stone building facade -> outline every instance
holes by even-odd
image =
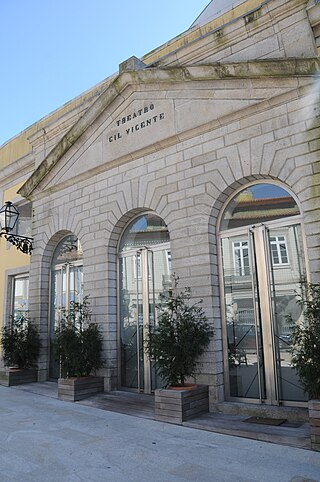
[[[19,195],[32,202],[34,247],[29,270],[29,311],[41,328],[42,353],[39,365],[39,381],[55,377],[50,358],[50,337],[69,292],[71,300],[89,294],[94,318],[102,327],[107,365],[101,372],[105,378],[105,390],[121,388],[152,392],[156,383],[148,360],[143,351],[143,332],[154,319],[154,305],[173,271],[179,276],[181,286],[190,286],[194,300],[200,299],[216,335],[199,363],[198,383],[207,383],[210,388],[210,408],[225,400],[303,406],[305,399],[289,361],[290,335],[285,316],[291,314],[298,323],[301,316],[296,304],[296,290],[302,275],[319,280],[320,173],[319,142],[319,80],[318,37],[320,21],[320,4],[314,0],[246,0],[219,15],[214,9],[214,0],[188,31],[140,59],[133,57],[120,65],[119,72],[88,92],[83,102],[72,101],[61,115],[42,120],[29,138],[31,149],[2,168],[7,185],[20,181],[18,165],[29,166],[29,175],[19,190]]]

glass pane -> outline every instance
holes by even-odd
[[[250,274],[249,261],[249,255],[248,242],[246,241],[242,241],[238,242],[233,242],[233,247],[234,265],[236,273],[239,276],[246,276]]]
[[[29,281],[29,277],[15,277],[13,280],[13,309],[12,315],[15,317],[20,314],[24,313],[28,311],[28,299]]]
[[[154,214],[146,214],[134,220],[125,230],[120,243],[120,252],[128,250],[134,247],[140,247],[151,246],[164,243],[169,241],[169,233],[166,225],[162,219]]]
[[[143,273],[142,256],[139,252],[135,258],[136,270],[138,272],[140,268],[141,278],[137,277],[135,280],[136,292],[137,305],[138,323],[138,336],[137,340],[138,364],[137,371],[139,371],[139,383],[138,388],[142,390],[144,389],[144,356],[143,333],[144,318],[143,313],[143,301],[144,303],[143,294],[143,286],[144,282],[142,274]]]
[[[83,252],[80,243],[77,237],[73,235],[69,235],[62,240],[60,242],[57,246],[54,252],[52,264],[60,264],[75,261],[83,258]]]
[[[121,349],[121,366],[122,386],[143,390],[145,386],[144,377],[149,377],[149,361],[144,349],[144,338],[148,333],[148,320],[152,330],[156,323],[156,306],[159,301],[160,294],[165,294],[171,286],[170,272],[171,268],[171,255],[170,250],[164,249],[152,251],[144,249],[134,255],[121,257],[119,261],[120,271],[120,327]],[[151,390],[164,385],[156,373],[156,366],[151,362]],[[148,263],[147,272],[144,262]],[[145,374],[144,367],[147,371]]]
[[[137,256],[130,256],[128,257],[120,258],[120,328],[121,350],[121,386],[138,389],[139,383],[138,371],[140,375],[140,386],[143,379],[141,369],[142,371],[141,355],[139,356],[142,332],[142,304],[141,281],[137,276]],[[139,334],[137,337],[137,321],[139,325]]]
[[[158,386],[158,380],[155,370],[155,366],[151,364],[144,349],[144,340],[149,331],[149,324],[154,327],[156,314],[155,308],[160,292],[167,290],[170,283],[171,261],[171,251],[162,245],[168,245],[169,235],[167,227],[162,219],[154,214],[148,213],[133,220],[125,230],[120,242],[120,254],[119,258],[120,276],[120,322],[121,344],[121,366],[122,386],[144,390],[148,392]],[[126,254],[131,249],[132,253]]]
[[[70,270],[69,293],[69,301],[72,301],[80,303],[83,299],[83,267],[81,266],[70,266]]]
[[[307,398],[299,382],[296,371],[291,365],[291,357],[290,353],[291,343],[291,338],[290,334],[292,329],[286,318],[291,315],[294,322],[300,322],[303,315],[301,307],[297,302],[297,293],[299,293],[299,284],[305,273],[304,260],[302,250],[301,227],[298,225],[294,225],[270,230],[269,235],[270,250],[272,254],[275,240],[283,245],[279,244],[279,252],[281,252],[281,263],[277,262],[275,256],[271,255],[271,276],[272,284],[271,291],[274,320],[274,337],[279,383],[280,396],[282,400],[299,401],[307,401]],[[288,265],[288,258],[290,262]]]
[[[51,340],[50,349],[50,356],[49,377],[53,379],[59,378],[60,374],[60,369],[59,364],[55,360],[55,354],[53,348],[52,341],[54,337],[54,332],[58,327],[61,319],[62,313],[65,308],[65,293],[63,290],[63,286],[65,286],[66,270],[67,268],[63,267],[52,272],[51,295],[51,303],[50,326],[50,336]]]
[[[148,252],[149,274],[149,319],[151,331],[157,324],[157,312],[156,307],[160,300],[161,296],[166,296],[172,284],[171,275],[171,250],[156,250],[153,252]],[[154,362],[152,362],[151,371],[151,386],[153,390],[164,386],[165,384],[156,370],[156,366]]]
[[[222,239],[223,271],[227,334],[230,392],[230,397],[258,398],[266,398],[265,389],[260,322],[255,320],[254,304],[256,295],[253,291],[251,265],[249,255],[249,239],[244,235],[238,237]],[[257,339],[259,344],[257,348]]]
[[[52,308],[51,325],[52,337],[55,329],[59,326],[59,322],[61,318],[61,313],[64,306],[62,299],[62,279],[63,275],[62,272],[62,268],[53,272],[52,279]]]
[[[301,214],[295,201],[288,192],[278,186],[271,184],[256,184],[256,185],[248,187],[235,196],[228,205],[223,214],[220,228],[222,231],[243,226],[252,225],[256,223],[262,223],[277,219],[288,217]]]
[[[50,334],[52,340],[54,336],[54,331],[59,325],[64,310],[68,310],[71,301],[82,302],[83,298],[83,267],[80,265],[83,254],[80,243],[76,236],[70,235],[60,241],[54,252],[52,263],[51,294]],[[51,344],[50,353],[50,378],[59,378],[59,367],[55,360],[53,350]]]

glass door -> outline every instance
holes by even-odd
[[[228,376],[229,396],[261,400],[266,398],[265,373],[263,350],[263,344],[258,280],[254,261],[255,257],[253,238],[251,232],[247,231],[221,240],[222,244],[224,289],[226,328],[228,365],[229,369]]]
[[[127,388],[150,393],[162,383],[156,374],[155,366],[151,363],[145,350],[144,344],[149,332],[156,325],[156,307],[160,294],[168,291],[170,284],[170,265],[171,257],[169,244],[159,246],[155,246],[151,249],[146,247],[125,251],[119,258],[120,292],[120,304],[119,308],[120,320],[121,386]]]
[[[262,403],[277,404],[289,402],[302,402],[306,399],[290,361],[290,328],[287,315],[291,315],[295,322],[299,322],[302,316],[301,308],[297,302],[297,295],[300,281],[305,272],[302,250],[301,226],[293,221],[286,224],[275,222],[267,225],[262,224],[230,231],[221,240],[222,253],[226,327],[226,364],[228,368],[228,397],[233,398],[242,398]]]
[[[298,223],[290,225],[266,228],[265,232],[269,253],[269,277],[272,323],[272,334],[275,377],[277,382],[275,396],[276,400],[297,401],[308,401],[299,382],[296,371],[291,367],[290,356],[292,324],[288,322],[289,314],[294,324],[301,322],[303,315],[301,306],[297,302],[297,295],[300,289],[300,281],[305,277],[305,271],[301,227]]]

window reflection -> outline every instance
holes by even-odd
[[[161,218],[154,214],[146,214],[134,220],[125,230],[120,243],[120,252],[136,247],[158,245],[169,241],[169,235],[167,226]]]
[[[77,237],[73,235],[70,235],[66,237],[58,244],[53,256],[53,264],[63,263],[70,262],[82,259],[83,255],[83,251],[82,250],[81,245]]]
[[[149,392],[162,384],[155,370],[154,362],[150,363],[144,348],[144,344],[149,328],[153,329],[156,322],[156,312],[155,307],[160,299],[160,295],[164,295],[171,286],[171,252],[169,242],[169,235],[167,227],[163,220],[154,214],[148,213],[133,220],[124,231],[119,247],[120,299],[120,311],[121,375],[121,385],[133,389]]]
[[[80,242],[77,237],[73,235],[69,235],[60,241],[55,250],[52,261],[51,294],[51,304],[50,335],[53,339],[54,331],[59,325],[62,316],[65,311],[69,309],[71,302],[77,302],[81,303],[83,300],[83,270],[82,261],[83,253]],[[59,377],[59,368],[55,360],[53,348],[51,345],[50,352],[50,378],[55,379]]]
[[[288,192],[278,186],[270,184],[258,184],[253,186],[248,187],[235,196],[229,203],[223,214],[220,229],[225,230],[260,223],[268,222],[272,220],[298,215],[301,213],[295,201]]]
[[[288,253],[286,240],[285,236],[271,236],[270,239],[270,246],[272,258],[273,265],[284,265],[289,264],[288,257]]]
[[[248,241],[237,241],[233,243],[234,264],[235,270],[235,274],[238,276],[246,276],[250,274],[249,260]]]
[[[243,190],[232,199],[223,213],[221,225],[221,247],[224,289],[226,340],[226,368],[229,381],[227,394],[231,397],[264,400],[271,403],[286,401],[302,402],[306,399],[296,373],[291,364],[291,334],[294,323],[302,323],[303,314],[297,299],[300,281],[306,275],[302,248],[303,244],[298,206],[292,196],[278,186],[264,183],[249,187]],[[288,321],[289,314],[293,323]],[[298,216],[293,219],[286,219],[293,216]]]
[[[14,276],[13,279],[13,288],[12,305],[12,309],[11,314],[14,318],[28,311],[28,302],[29,280],[29,276]]]

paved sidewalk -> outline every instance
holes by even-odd
[[[294,420],[290,420],[290,410],[287,406],[282,413],[288,420],[279,426],[274,425],[251,423],[246,423],[250,414],[245,415],[222,413],[207,413],[192,419],[183,423],[184,426],[229,435],[253,439],[259,441],[269,442],[301,448],[306,448],[311,449],[310,432],[309,423],[306,422],[306,415],[303,410],[299,416],[295,415]],[[82,400],[79,404],[110,411],[154,420],[154,396],[140,393],[121,391],[112,391],[100,393],[89,398]],[[57,383],[49,381],[19,385],[14,387],[16,390],[20,390],[57,399]],[[270,412],[270,407],[266,407],[268,415]]]
[[[133,482],[208,481],[213,482],[236,481],[301,482],[320,481],[320,453],[290,447],[282,446],[167,424],[61,401],[32,393],[0,386],[0,481],[31,482],[87,482],[122,481]]]

